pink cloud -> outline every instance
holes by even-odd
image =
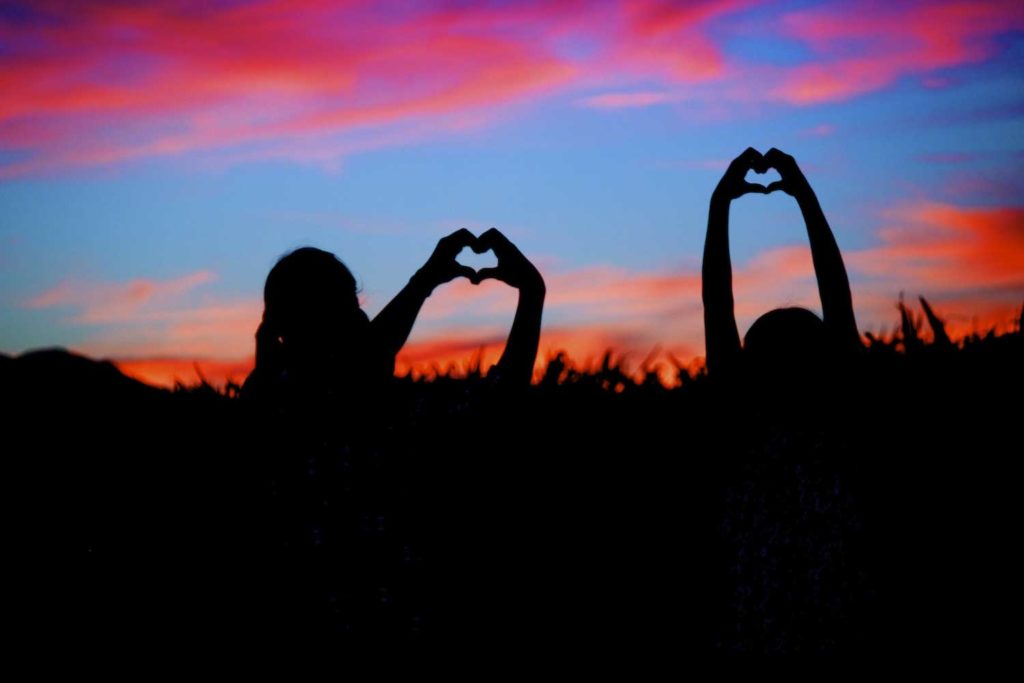
[[[799,104],[843,100],[888,86],[904,76],[924,76],[927,87],[938,87],[939,81],[930,73],[936,70],[983,61],[996,51],[995,37],[1008,31],[1024,29],[1024,11],[1015,0],[991,0],[987,2],[966,2],[959,0],[935,0],[926,2],[900,3],[871,2],[829,4],[786,15],[780,23],[785,34],[807,44],[819,57],[814,62],[798,66],[784,74],[775,94],[783,100]]]
[[[681,3],[662,0],[632,0],[622,3],[623,29],[616,37],[609,61],[623,70],[648,77],[659,76],[675,82],[696,83],[707,81],[723,76],[727,70],[726,60],[721,49],[704,31],[709,22],[759,3],[746,0],[718,0]],[[607,64],[604,68],[616,68]]]
[[[407,119],[436,116],[513,101],[555,86],[573,76],[573,65],[554,57],[538,36],[503,36],[523,19],[470,9],[385,13],[363,3],[317,3],[276,1],[189,7],[176,2],[156,2],[137,5],[98,2],[66,7],[43,3],[28,10],[40,20],[7,29],[15,50],[1,58],[6,92],[14,93],[0,104],[0,140],[34,150],[30,158],[7,167],[7,175],[55,166],[114,162],[139,157],[335,133]],[[538,4],[532,18],[537,29],[568,15],[571,6]]]
[[[67,280],[25,301],[23,306],[30,309],[69,308],[72,312],[64,323],[71,326],[87,326],[92,329],[76,348],[91,355],[105,357],[179,357],[233,358],[253,352],[253,336],[260,317],[261,305],[259,300],[225,300],[206,295],[197,300],[195,289],[216,280],[215,274],[204,270],[165,280],[137,279],[127,282],[100,282],[84,280]]]
[[[381,6],[361,2],[327,3],[281,0],[195,5],[165,0],[138,4],[99,2],[75,4],[40,2],[26,7],[23,20],[0,21],[0,33],[8,49],[0,58],[5,97],[0,106],[0,147],[23,153],[0,168],[0,176],[7,177],[71,166],[103,164],[202,150],[233,150],[241,159],[264,156],[299,158],[346,154],[369,136],[383,145],[482,125],[511,105],[526,103],[582,84],[603,86],[620,78],[657,76],[675,82],[706,81],[724,72],[722,51],[701,32],[707,22],[751,3],[717,0],[682,4],[651,0],[623,2],[521,2],[495,6],[469,4],[445,7]],[[597,99],[597,106],[653,104],[650,95]],[[565,46],[583,41],[595,46],[587,57],[569,57]]]
[[[803,137],[826,137],[835,133],[836,129],[834,125],[828,124],[820,124],[818,125],[801,131],[800,135]]]
[[[669,93],[663,92],[630,92],[626,93],[610,93],[588,97],[582,100],[582,104],[587,107],[598,109],[641,108],[671,102],[679,98]]]
[[[209,271],[200,271],[169,280],[136,279],[126,283],[101,283],[67,280],[31,298],[24,303],[24,308],[37,309],[60,307],[73,307],[80,310],[74,318],[75,322],[87,324],[107,324],[136,319],[141,310],[149,304],[164,302],[184,294],[198,286],[216,280],[215,274]]]
[[[206,150],[229,152],[233,159],[290,158],[331,165],[353,151],[455,133],[500,119],[506,110],[571,90],[600,92],[582,100],[590,108],[644,107],[675,100],[719,101],[773,99],[802,104],[839,100],[881,88],[908,74],[934,80],[936,69],[981,61],[995,52],[994,37],[1024,26],[1024,13],[1012,2],[829,3],[780,18],[782,35],[811,47],[816,60],[795,67],[767,65],[729,55],[720,38],[731,35],[726,22],[761,3],[743,0],[576,2],[386,6],[373,3],[284,0],[199,4],[157,0],[145,3],[98,2],[80,3],[34,2],[0,21],[0,80],[6,96],[0,104],[0,149],[18,153],[0,167],[0,177]]]
[[[108,357],[181,357],[213,359],[230,359],[243,357],[254,352],[254,335],[262,314],[262,305],[258,298],[240,301],[216,301],[191,305],[184,301],[172,302],[167,306],[151,307],[137,311],[134,316],[109,322],[87,337],[78,347],[89,355]],[[77,317],[73,322],[82,322]]]

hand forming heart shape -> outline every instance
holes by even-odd
[[[461,276],[467,278],[475,285],[487,279],[496,279],[523,291],[543,293],[544,289],[543,279],[531,262],[497,229],[491,228],[478,237],[463,228],[440,240],[433,254],[417,275],[431,288]],[[457,261],[456,256],[467,246],[479,255],[491,250],[497,258],[498,266],[476,270]]]
[[[764,156],[755,148],[748,148],[731,162],[715,193],[730,199],[735,199],[745,194],[752,193],[768,194],[777,190],[781,190],[793,196],[797,196],[809,188],[803,175],[793,157],[775,148],[770,149]],[[779,173],[781,180],[775,181],[766,186],[746,181],[745,176],[751,170],[758,174],[763,174],[772,168]]]

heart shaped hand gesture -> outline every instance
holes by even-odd
[[[511,241],[498,230],[491,228],[477,238],[467,229],[461,229],[441,239],[427,263],[413,277],[430,291],[440,285],[451,281],[458,277],[464,277],[476,284],[488,279],[498,280],[527,293],[544,293],[544,282],[539,272]],[[456,257],[466,246],[479,254],[492,250],[499,262],[496,267],[482,269],[478,271],[457,261]]]
[[[525,293],[544,293],[545,287],[543,279],[536,268],[505,235],[495,228],[491,228],[482,234],[471,246],[474,252],[479,254],[491,250],[497,258],[499,264],[495,267],[481,269],[469,277],[475,285],[486,279],[499,280]]]
[[[732,200],[749,193],[768,194],[777,190],[781,190],[792,196],[799,198],[805,194],[810,188],[793,157],[775,148],[770,149],[764,156],[755,148],[748,148],[731,162],[715,191],[715,195],[721,199]],[[748,182],[745,178],[750,169],[761,175],[771,169],[775,169],[781,175],[781,180],[770,183],[767,187],[761,184]]]

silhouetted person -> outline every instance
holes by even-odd
[[[498,279],[519,290],[519,302],[504,354],[493,370],[503,383],[529,384],[538,347],[545,286],[540,273],[500,231],[491,228],[478,238],[464,228],[440,240],[429,260],[383,310],[371,321],[358,304],[356,281],[346,266],[331,253],[311,247],[300,248],[282,257],[269,273],[264,290],[265,311],[256,335],[256,363],[243,388],[243,394],[254,397],[281,394],[308,397],[353,396],[381,383],[393,374],[395,357],[406,342],[421,307],[437,286],[463,276],[475,284],[487,279]],[[457,254],[467,246],[479,254],[492,249],[498,260],[498,266],[477,271],[456,261]]]
[[[265,616],[253,619],[257,630],[298,640],[328,634],[357,638],[409,637],[424,613],[434,609],[433,597],[423,598],[417,587],[421,574],[449,566],[446,553],[426,542],[431,555],[424,571],[412,563],[428,538],[441,533],[437,500],[458,499],[458,487],[451,483],[460,473],[460,444],[435,430],[449,418],[444,409],[404,403],[405,393],[389,391],[385,401],[378,400],[393,374],[395,361],[424,303],[437,287],[462,276],[474,283],[497,278],[519,290],[519,302],[505,351],[488,377],[503,388],[529,385],[538,346],[545,286],[540,273],[502,233],[492,228],[478,237],[463,229],[441,239],[430,258],[372,321],[358,304],[356,281],[346,266],[329,252],[307,246],[287,254],[269,271],[264,290],[265,311],[256,335],[256,366],[241,391],[259,409],[247,412],[251,476],[254,480],[254,551],[268,556],[264,597],[254,598],[254,606],[266,601]],[[478,271],[455,261],[466,246],[479,253],[493,249],[498,265]]]
[[[865,510],[858,496],[856,448],[851,438],[851,398],[856,396],[847,380],[848,360],[860,345],[847,275],[836,243],[816,197],[793,158],[774,148],[764,155],[750,147],[731,163],[711,198],[703,267],[703,293],[708,376],[726,390],[719,395],[724,402],[713,408],[728,419],[731,429],[714,431],[714,446],[721,457],[726,476],[718,576],[727,576],[720,604],[729,605],[721,642],[730,651],[772,653],[823,653],[855,649],[869,634],[848,617],[865,607],[866,579],[852,569],[859,561]],[[734,309],[728,226],[730,202],[748,193],[766,194],[779,189],[796,198],[806,223],[824,319],[803,308],[778,308],[759,317],[750,328],[741,347]],[[766,187],[744,180],[749,170],[761,173],[775,167],[782,179]]]
[[[710,376],[734,375],[740,365],[754,371],[769,367],[813,373],[817,365],[835,355],[860,347],[847,274],[838,247],[814,192],[792,157],[774,148],[764,155],[751,147],[732,162],[712,195],[703,263],[703,294],[707,367]],[[806,223],[824,319],[803,308],[775,309],[761,316],[748,330],[742,350],[735,317],[728,229],[730,202],[748,193],[766,194],[781,189],[797,200]],[[765,172],[774,167],[782,178],[766,187],[744,180],[748,171]]]

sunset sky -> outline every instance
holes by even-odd
[[[730,159],[749,146],[794,154],[817,193],[847,262],[860,330],[877,333],[893,329],[899,294],[926,296],[956,332],[1010,325],[1024,298],[1024,2],[1005,1],[761,2],[752,1],[370,2],[311,0],[0,1],[0,352],[56,346],[122,362],[123,369],[152,381],[193,380],[196,359],[212,380],[242,379],[251,362],[265,276],[279,255],[308,243],[336,253],[358,277],[366,310],[374,315],[429,256],[438,239],[458,228],[502,230],[539,266],[548,286],[540,360],[559,348],[584,361],[611,346],[639,362],[657,346],[684,361],[703,356],[700,262],[710,195]],[[820,309],[802,218],[790,196],[745,196],[733,205],[731,234],[741,335],[759,314],[784,304]],[[405,365],[466,358],[483,345],[495,361],[511,321],[516,292],[493,280],[476,287],[459,280],[428,299],[402,360]]]

